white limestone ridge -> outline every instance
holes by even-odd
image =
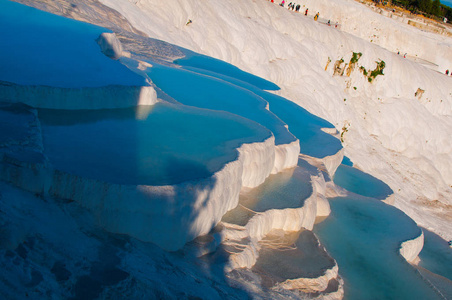
[[[23,103],[36,108],[59,109],[66,109],[70,110],[83,109],[106,109],[132,107],[140,105],[153,105],[158,101],[155,89],[151,86],[131,86],[111,85],[99,87],[68,88],[37,85],[22,85],[0,82],[0,98],[11,103]]]
[[[416,264],[419,260],[418,256],[422,249],[424,245],[424,235],[422,231],[421,234],[417,237],[411,240],[408,240],[402,243],[400,249],[399,248],[400,253],[408,262]]]
[[[101,49],[102,53],[104,53],[106,56],[116,60],[117,59],[119,59],[122,55],[123,50],[122,45],[118,39],[115,33],[111,33],[105,32],[100,35],[96,41],[99,45]]]

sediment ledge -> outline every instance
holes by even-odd
[[[113,85],[98,87],[65,88],[36,85],[21,85],[2,81],[0,84],[0,101],[11,103],[22,103],[36,108],[59,109],[66,109],[70,110],[79,109],[104,109],[123,108],[141,105],[154,105],[157,101],[157,95],[155,89],[151,86],[129,86]]]
[[[336,153],[330,156],[327,156],[321,159],[331,179],[332,178],[333,178],[336,171],[343,159],[345,149],[343,148]]]
[[[298,139],[288,144],[281,144],[275,146],[275,161],[273,169],[271,174],[275,174],[285,169],[294,167],[297,165],[300,152],[300,147],[299,140]]]
[[[421,234],[417,237],[413,239],[405,241],[406,242],[401,243],[401,245],[399,251],[402,256],[410,263],[415,263],[418,259],[418,255],[421,251],[423,247],[424,243],[424,235],[422,231],[421,230]]]
[[[301,290],[307,292],[320,292],[326,290],[328,286],[329,281],[338,277],[338,267],[336,261],[332,268],[327,269],[323,275],[313,278],[305,278],[289,279],[276,285],[279,287],[289,290],[295,290],[293,289]]]

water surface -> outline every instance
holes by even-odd
[[[424,281],[420,275],[399,253],[400,242],[417,237],[421,231],[412,220],[401,211],[378,200],[356,196],[329,199],[332,211],[330,216],[324,221],[315,226],[314,231],[328,251],[338,262],[340,275],[344,278],[345,299],[351,300],[360,299],[441,299]]]
[[[212,59],[201,55],[190,54],[190,58],[176,61],[178,63],[182,65],[184,69],[192,72],[205,75],[216,78],[247,90],[268,103],[270,111],[274,114],[289,126],[289,131],[296,136],[300,143],[301,153],[319,158],[336,154],[342,147],[340,140],[322,131],[322,128],[335,128],[331,123],[310,113],[305,109],[285,98],[265,90],[275,90],[267,84],[259,82],[256,83],[255,76],[241,70],[222,61],[214,60],[211,66]],[[275,135],[278,141],[278,132]],[[253,76],[250,80],[249,76]]]
[[[339,186],[343,187],[349,191],[363,196],[370,197],[381,200],[385,199],[393,193],[392,189],[388,185],[382,181],[372,176],[353,167],[347,165],[341,164],[336,171],[334,178],[334,183]]]
[[[68,111],[58,110],[39,110],[39,117],[42,123],[43,138],[45,153],[55,168],[80,176],[120,184],[135,184],[158,185],[174,184],[190,180],[197,180],[208,177],[223,167],[226,163],[236,159],[238,154],[236,150],[242,143],[260,142],[271,136],[270,132],[256,123],[230,114],[203,110],[177,105],[159,103],[153,106],[124,109]],[[143,117],[143,109],[147,112]]]

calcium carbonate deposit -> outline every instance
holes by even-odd
[[[76,1],[46,0],[0,0],[0,107],[0,295],[6,299],[438,299],[452,299],[452,250],[447,243],[452,237],[452,78],[444,73],[452,68],[452,27],[368,3],[349,0],[304,0],[298,12],[268,0],[98,0]]]

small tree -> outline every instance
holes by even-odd
[[[432,14],[438,17],[441,16],[440,4],[440,0],[434,0],[431,7],[431,14]]]

